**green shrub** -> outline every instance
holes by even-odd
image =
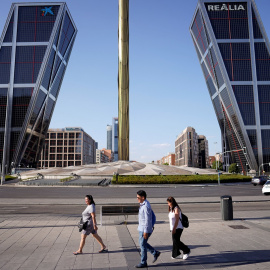
[[[223,171],[223,163],[222,162],[214,161],[213,161],[212,165],[212,169],[217,169]]]
[[[117,181],[115,176],[113,175],[112,184],[144,184],[188,184],[211,183],[218,183],[218,177],[215,173],[215,175],[147,175],[143,176],[135,175],[119,175]],[[251,181],[251,177],[247,176],[239,175],[229,175],[220,175],[220,183],[239,182],[247,182]]]
[[[229,172],[232,173],[239,173],[239,169],[236,163],[232,163],[229,167]]]
[[[68,177],[60,179],[60,182],[66,182],[71,180],[74,178],[71,176],[69,177]]]
[[[18,177],[16,177],[9,175],[5,175],[5,181],[8,181],[16,179]]]

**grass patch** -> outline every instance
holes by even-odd
[[[69,176],[71,177],[68,177],[60,179],[60,182],[65,182],[69,181],[73,179],[73,176]]]
[[[150,184],[190,184],[213,183],[218,183],[218,175],[147,175],[143,176],[131,175],[118,175],[116,180],[116,175],[114,175],[112,180],[112,184]],[[220,183],[246,182],[250,182],[252,177],[235,174],[230,175],[226,174],[220,176]]]

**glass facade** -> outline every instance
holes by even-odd
[[[43,146],[53,112],[72,48],[77,32],[76,27],[72,19],[66,3],[44,3],[18,3],[12,4],[11,8],[0,43],[0,153],[2,170],[5,169],[5,174],[15,166],[27,167],[36,167],[40,157],[41,150]],[[61,157],[56,154],[56,163]],[[57,162],[55,166],[60,166]]]
[[[237,163],[243,173],[250,169],[258,171],[262,164],[264,171],[269,171],[269,166],[263,164],[270,161],[269,145],[270,137],[270,55],[269,49],[270,45],[259,16],[254,0],[222,2],[199,0],[193,19],[190,26],[190,31],[206,82],[222,133],[222,146],[223,152],[227,152],[225,163]]]

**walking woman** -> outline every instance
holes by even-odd
[[[181,210],[179,206],[173,197],[168,197],[167,199],[169,214],[170,230],[172,233],[173,248],[172,249],[172,259],[180,258],[181,252],[180,250],[184,251],[183,252],[183,259],[186,260],[190,254],[190,249],[182,242],[180,240],[181,235],[183,231],[183,227],[181,221],[182,217],[181,214]]]
[[[98,234],[97,231],[98,229],[96,221],[95,212],[95,203],[92,196],[90,195],[86,195],[85,198],[85,202],[87,205],[86,209],[82,212],[82,216],[83,222],[87,221],[87,225],[85,229],[82,230],[81,235],[81,239],[79,249],[75,252],[72,254],[76,255],[84,253],[82,251],[85,244],[86,237],[90,234],[97,240],[101,247],[101,249],[99,253],[107,252],[106,247],[103,242],[101,238]]]

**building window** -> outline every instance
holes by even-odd
[[[74,140],[69,140],[69,145],[74,145]]]
[[[58,140],[57,143],[58,146],[62,146],[63,145],[63,141],[62,140]]]
[[[55,167],[55,161],[50,161],[49,163],[49,167]]]
[[[58,139],[62,139],[63,137],[63,133],[58,133],[57,136]]]
[[[56,144],[56,140],[51,140],[50,143],[51,146],[55,146]]]
[[[56,137],[56,133],[50,133],[50,137],[51,139],[55,139]]]

